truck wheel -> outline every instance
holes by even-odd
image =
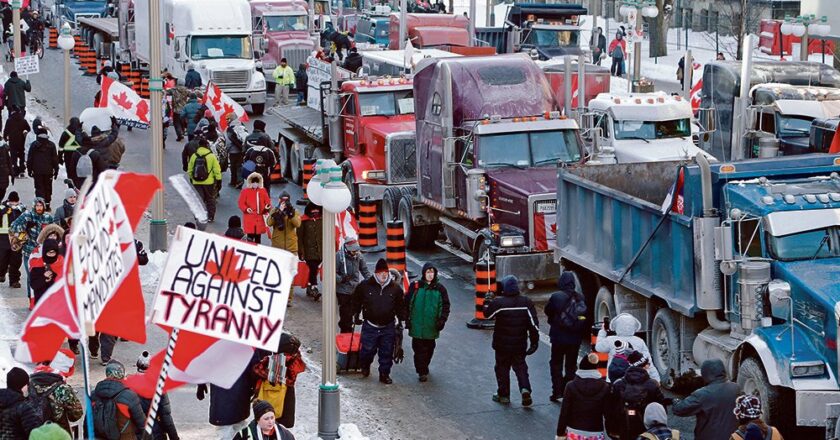
[[[395,187],[387,187],[383,195],[381,211],[381,220],[384,227],[388,221],[395,220],[401,195],[399,188]]]
[[[762,419],[776,427],[783,432],[791,432],[795,427],[794,419],[795,409],[793,405],[794,399],[785,397],[785,389],[770,385],[760,361],[752,356],[743,360],[738,369],[737,381],[745,394],[754,394],[758,396],[762,404],[763,411]]]
[[[612,292],[609,288],[602,286],[599,290],[595,298],[594,319],[596,324],[601,323],[606,316],[611,319],[616,316],[616,309],[614,297]]]
[[[294,146],[289,149],[290,151],[288,156],[289,158],[289,177],[292,182],[298,185],[302,185],[302,176],[300,152],[301,146]]]
[[[420,249],[430,246],[436,238],[439,231],[436,225],[415,226],[412,221],[412,199],[407,196],[400,197],[398,208],[398,218],[403,224],[406,247],[412,249]]]
[[[674,378],[670,373],[672,369],[678,372],[680,363],[680,358],[678,328],[673,313],[668,309],[662,308],[657,311],[653,321],[650,350],[652,359],[652,364],[660,372],[661,385],[667,389],[669,389],[673,386]]]
[[[277,142],[279,147],[279,159],[281,166],[281,172],[283,176],[288,179],[291,179],[290,172],[290,142],[279,133]]]
[[[255,104],[251,104],[252,110],[252,114],[256,116],[258,116],[263,115],[265,108],[265,103],[258,104],[254,103]]]

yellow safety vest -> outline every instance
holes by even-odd
[[[65,130],[65,133],[68,134],[68,139],[61,147],[62,151],[71,152],[78,150],[80,147],[76,139],[75,134],[69,132],[69,130]]]

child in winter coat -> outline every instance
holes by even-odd
[[[621,313],[612,320],[609,324],[610,330],[616,333],[614,336],[608,336],[605,328],[599,330],[596,340],[595,350],[602,353],[609,353],[609,358],[608,365],[612,363],[617,351],[617,347],[622,347],[616,345],[616,341],[620,341],[629,344],[630,347],[644,355],[646,359],[651,359],[651,355],[645,342],[640,338],[634,335],[641,329],[641,323],[632,315],[625,313]],[[660,383],[660,375],[656,368],[649,366],[646,370],[652,379]]]
[[[242,228],[241,221],[239,216],[230,216],[228,223],[228,228],[224,234],[225,237],[232,238],[238,240],[246,240],[246,234]]]
[[[614,414],[621,414],[618,419],[621,424],[618,428],[621,432],[620,439],[634,439],[646,430],[643,420],[643,416],[646,408],[649,404],[655,402],[665,405],[670,404],[670,399],[665,398],[657,383],[649,377],[645,367],[649,363],[646,357],[637,351],[633,351],[628,357],[629,367],[622,378],[613,384],[612,397],[615,408]]]
[[[243,214],[244,226],[244,231],[247,236],[248,240],[257,244],[261,243],[261,235],[267,232],[266,220],[264,216],[268,213],[271,208],[271,202],[267,191],[263,186],[263,177],[258,173],[251,173],[247,179],[247,185],[241,190],[238,203],[239,207]]]
[[[30,268],[29,275],[35,303],[36,305],[42,296],[62,273],[64,257],[59,254],[59,244],[56,240],[48,239],[43,244],[41,256],[30,261]]]

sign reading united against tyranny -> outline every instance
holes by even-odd
[[[179,227],[171,244],[154,306],[154,322],[160,324],[273,351],[278,347],[287,305],[289,291],[297,269],[297,257],[288,252],[267,246],[261,246],[187,228]]]
[[[75,285],[77,300],[81,305],[82,322],[95,323],[104,306],[112,297],[120,280],[124,274],[123,256],[119,239],[117,212],[119,208],[117,198],[112,189],[106,182],[100,181],[85,198],[81,212],[74,219],[74,226],[71,238]]]

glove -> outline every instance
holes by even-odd
[[[252,214],[253,212],[254,211],[250,208],[247,208],[246,211],[248,214]]]
[[[528,356],[534,354],[537,350],[539,346],[537,341],[536,343],[532,342],[526,352],[526,356]]]
[[[206,394],[208,391],[207,385],[205,384],[199,384],[196,391],[196,396],[199,401],[200,399],[200,401],[204,399]]]
[[[442,331],[444,329],[446,320],[440,319],[439,319],[438,318],[436,327],[438,331]]]

